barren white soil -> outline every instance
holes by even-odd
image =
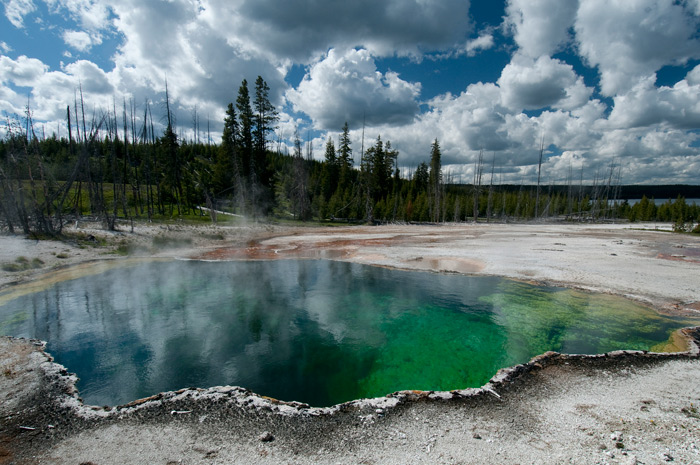
[[[401,393],[369,401],[359,401],[327,409],[314,409],[264,399],[241,389],[225,388],[168,393],[127,407],[109,410],[81,405],[72,384],[74,380],[52,362],[37,343],[1,338],[0,348],[0,463],[112,464],[123,463],[330,463],[390,464],[395,463],[700,463],[700,361],[697,354],[697,331],[687,333],[691,342],[684,354],[658,356],[638,353],[621,353],[598,357],[547,356],[499,374],[485,388],[447,393]],[[81,234],[66,242],[40,241],[0,235],[0,264],[17,263],[18,257],[41,260],[36,269],[0,273],[0,299],[25,290],[27,285],[42,286],[76,272],[92,273],[96,267],[117,265],[125,260],[177,257],[211,259],[325,258],[407,269],[494,275],[618,294],[646,303],[663,312],[700,316],[700,236],[670,234],[668,225],[506,224],[301,228],[262,226],[237,227],[140,225],[115,233],[102,232],[97,225],[81,224],[66,231]]]

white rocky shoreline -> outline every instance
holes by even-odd
[[[23,378],[24,388],[12,411],[2,405],[3,437],[15,437],[11,463],[143,463],[144,455],[134,444],[124,447],[122,435],[126,434],[141,443],[152,441],[160,443],[160,451],[148,453],[148,463],[158,463],[158,458],[181,457],[164,463],[205,463],[215,457],[218,463],[231,463],[245,457],[245,463],[343,463],[405,463],[496,463],[488,461],[515,458],[521,463],[558,463],[553,457],[567,457],[575,463],[660,463],[665,457],[681,463],[695,463],[700,459],[697,441],[700,419],[692,401],[680,409],[667,409],[665,403],[644,383],[665,373],[676,364],[684,364],[691,379],[700,373],[700,327],[686,330],[690,349],[682,353],[653,353],[637,351],[618,351],[597,355],[568,355],[551,352],[536,357],[527,363],[501,370],[484,387],[444,392],[400,391],[381,398],[355,400],[324,409],[266,398],[239,387],[188,388],[160,394],[113,408],[83,405],[75,385],[77,378],[45,353],[43,342],[3,337],[0,341],[0,353],[24,352],[28,357],[13,364],[13,378]],[[553,382],[566,389],[570,397],[578,379],[598,378],[602,372],[626,383],[612,390],[618,400],[631,382],[639,381],[639,412],[627,412],[628,419],[610,417],[587,428],[580,425],[585,416],[578,412],[570,430],[551,431],[552,424],[528,421],[518,426],[539,438],[541,426],[548,426],[543,444],[564,433],[598,437],[599,443],[595,449],[570,442],[558,450],[542,450],[522,442],[517,435],[503,434],[517,415],[504,423],[504,412],[528,407],[535,413],[551,400],[541,387]],[[456,424],[468,424],[477,449],[462,446],[453,432]],[[333,435],[316,436],[309,423],[334,424]],[[388,435],[405,448],[397,449],[376,446],[377,436]],[[436,413],[450,420],[435,423],[426,439],[424,426]],[[678,428],[688,430],[685,444],[670,440]],[[658,436],[642,439],[637,431],[650,424]],[[574,410],[605,409],[606,405],[576,404]],[[183,448],[182,440],[198,436],[191,446]],[[351,447],[342,441],[348,437],[361,441]],[[347,460],[349,455],[360,453],[364,461]],[[231,418],[238,420],[236,432],[229,430]],[[650,414],[649,406],[667,411]],[[561,411],[559,416],[571,416],[572,412]],[[317,453],[320,445],[328,454]]]
[[[10,344],[32,344],[46,358],[39,365],[46,382],[52,386],[50,392],[55,393],[53,401],[62,408],[69,408],[76,415],[87,419],[104,418],[110,416],[122,417],[155,404],[176,404],[181,401],[196,402],[200,399],[216,400],[226,398],[237,407],[272,412],[283,415],[322,416],[344,412],[368,409],[387,410],[402,404],[419,401],[439,401],[460,400],[490,395],[500,398],[499,391],[534,370],[539,370],[551,365],[572,364],[594,367],[598,364],[613,364],[627,360],[646,361],[700,358],[700,326],[680,330],[688,344],[688,349],[682,352],[664,353],[630,350],[620,350],[595,355],[549,352],[536,356],[528,362],[501,369],[482,387],[443,391],[430,391],[408,390],[394,392],[382,397],[352,400],[329,407],[314,407],[297,401],[285,401],[262,396],[240,386],[217,386],[209,388],[185,388],[175,391],[164,392],[114,407],[104,407],[85,405],[80,397],[76,384],[79,379],[62,365],[55,363],[52,356],[45,350],[46,342],[37,340],[29,340],[4,336]],[[185,414],[192,411],[170,410],[172,415]]]

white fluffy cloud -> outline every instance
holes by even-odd
[[[9,86],[32,88],[29,104],[35,119],[40,120],[64,122],[66,105],[73,106],[76,91],[82,88],[88,108],[103,109],[109,108],[115,96],[115,89],[112,83],[113,76],[103,71],[92,62],[82,60],[66,65],[62,71],[50,71],[48,67],[40,61],[22,56],[15,60],[0,55],[0,88],[4,89],[1,106],[3,110],[9,114],[23,114],[27,104],[27,95],[13,91]]]
[[[494,47],[495,43],[493,35],[491,32],[485,32],[475,39],[467,41],[461,53],[465,53],[466,55],[471,57],[482,51],[490,49]]]
[[[519,47],[519,53],[534,58],[544,55],[552,55],[569,41],[569,30],[575,18],[578,5],[578,0],[509,0],[506,10],[507,15],[506,19],[507,23],[513,30],[515,40]]]
[[[5,15],[11,23],[11,24],[17,28],[24,28],[24,16],[36,10],[36,6],[32,0],[3,0]]]
[[[575,25],[579,53],[592,65],[598,67],[601,80],[600,85],[603,95],[611,96],[628,91],[665,65],[683,63],[692,58],[700,58],[700,42],[697,37],[697,32],[700,27],[700,18],[689,9],[687,4],[668,0],[640,0],[633,2],[610,2],[606,0],[588,0],[580,4]]]
[[[312,2],[305,0],[292,0],[284,2],[273,0],[211,0],[202,4],[214,29],[229,32],[227,39],[241,47],[282,59],[289,59],[305,62],[332,47],[343,48],[363,47],[375,55],[418,55],[424,50],[445,49],[463,41],[472,27],[468,19],[469,0],[391,0],[379,2],[372,0],[332,0]]]
[[[571,66],[558,60],[543,55],[535,60],[517,53],[508,65],[503,70],[498,82],[499,86],[503,89],[503,101],[506,106],[515,110],[530,109],[539,109],[547,107],[567,109],[574,109],[583,105],[589,100],[593,90],[585,86],[581,77],[577,76]]]
[[[15,86],[30,87],[49,69],[44,63],[37,59],[20,56],[17,60],[13,60],[5,56],[0,56],[0,82],[5,83],[13,83]]]
[[[689,129],[700,128],[700,83],[691,84],[686,78],[672,87],[665,86],[658,88],[654,86],[655,76],[651,76],[638,84],[626,94],[615,96],[615,104],[610,116],[609,121],[612,126],[618,128],[630,128],[647,127],[659,125],[681,129]],[[694,82],[694,76],[690,76],[690,80]]]
[[[100,36],[92,36],[84,31],[66,30],[63,34],[63,38],[65,43],[76,50],[83,52],[89,51],[92,46],[102,44],[102,40]]]
[[[592,182],[595,177],[606,176],[612,163],[623,168],[623,182],[636,183],[651,179],[661,182],[697,183],[694,170],[700,162],[700,156],[692,145],[696,137],[692,133],[655,124],[641,128],[612,129],[604,103],[594,99],[573,110],[558,109],[544,112],[537,116],[528,116],[502,104],[504,90],[494,83],[471,84],[466,91],[457,96],[445,95],[432,100],[429,111],[417,116],[411,124],[390,128],[366,128],[370,140],[380,133],[385,141],[389,139],[400,152],[399,161],[402,167],[413,170],[418,163],[429,159],[429,141],[438,138],[442,146],[444,169],[461,181],[471,182],[474,163],[480,151],[485,151],[487,161],[495,156],[496,170],[505,182],[535,182],[540,143],[543,138],[546,147],[555,146],[561,155],[551,155],[547,150],[543,170],[546,182],[562,182],[570,176],[570,170],[574,170],[577,181],[582,174],[585,182]]]
[[[700,85],[700,65],[698,65],[692,70],[688,73],[685,79],[689,85]]]
[[[120,89],[140,101],[162,91],[167,80],[171,97],[190,112],[197,104],[200,114],[210,114],[212,118],[222,116],[226,104],[235,100],[241,81],[247,79],[250,90],[258,74],[263,77],[271,88],[271,97],[274,103],[280,104],[282,92],[286,85],[283,80],[284,76],[278,64],[258,55],[252,54],[226,39],[230,31],[230,25],[220,30],[212,28],[209,22],[211,13],[195,4],[182,1],[173,1],[166,10],[157,3],[134,1],[122,1],[117,5],[112,6],[115,27],[124,38],[114,57],[115,71],[119,77]]]
[[[344,52],[331,49],[323,60],[313,65],[297,89],[290,90],[286,95],[297,111],[302,111],[311,117],[319,127],[326,129],[338,129],[346,122],[355,127],[362,124],[363,119],[370,125],[396,125],[409,123],[418,111],[417,98],[420,92],[420,85],[401,80],[396,73],[390,72],[383,74],[377,71],[374,60],[367,50],[359,50],[351,49]]]
[[[49,7],[55,11],[61,13],[67,12],[78,24],[82,29],[94,32],[108,28],[110,25],[110,12],[112,3],[119,3],[106,0],[45,0]]]
[[[78,78],[83,82],[82,87],[84,91],[94,95],[101,95],[111,97],[115,91],[114,85],[110,82],[110,76],[92,62],[84,60],[80,60],[64,67],[65,74]]]

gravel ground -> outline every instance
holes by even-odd
[[[75,378],[51,361],[38,342],[0,338],[0,463],[94,464],[151,463],[157,464],[268,463],[332,464],[485,463],[674,463],[700,464],[700,362],[695,331],[689,353],[669,355],[619,353],[590,357],[545,354],[525,365],[501,371],[484,388],[446,393],[401,392],[384,398],[354,402],[321,410],[263,399],[243,389],[226,387],[168,393],[113,409],[83,406],[74,387]],[[80,236],[67,242],[38,241],[0,236],[0,263],[13,263],[20,257],[41,259],[38,268],[0,274],[0,299],[31,284],[41,286],[70,275],[67,270],[116,265],[124,260],[159,257],[224,258],[322,257],[410,269],[497,275],[620,294],[648,303],[663,312],[698,315],[700,237],[671,234],[652,224],[641,230],[622,225],[477,225],[323,228],[138,226],[134,232],[106,233],[84,224],[79,230]],[[127,250],[129,258],[111,253]]]

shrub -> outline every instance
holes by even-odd
[[[169,248],[186,247],[192,244],[192,239],[188,237],[184,238],[161,236],[157,236],[152,239],[152,246],[158,249]]]
[[[9,272],[18,272],[23,270],[24,268],[20,265],[16,263],[5,263],[1,266],[3,270]]]
[[[16,258],[14,263],[6,263],[2,265],[2,270],[9,272],[17,272],[32,269],[40,268],[44,263],[41,259],[37,258],[33,258],[31,261],[23,256],[21,256]]]

